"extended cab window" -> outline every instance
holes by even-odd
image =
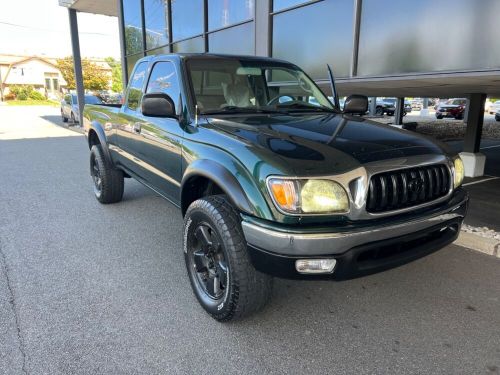
[[[146,74],[148,63],[146,62],[142,62],[138,64],[131,78],[128,92],[127,105],[130,109],[135,110],[138,108],[140,101],[142,97],[142,89]]]
[[[147,87],[146,93],[160,92],[164,93],[170,96],[174,103],[176,108],[177,108],[180,92],[178,79],[174,64],[170,62],[158,62],[154,65]]]

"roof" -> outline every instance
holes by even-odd
[[[118,2],[115,0],[59,0],[59,5],[75,10],[79,12],[87,13],[100,14],[110,16],[118,16]]]
[[[4,54],[0,54],[0,65],[13,65],[33,59],[37,59],[45,62],[54,66],[58,65],[57,64],[58,57],[53,57],[33,55],[24,55]],[[92,63],[96,64],[99,68],[103,70],[107,70],[111,71],[111,67],[109,65],[106,61],[102,59],[88,58]]]

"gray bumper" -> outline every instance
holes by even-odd
[[[416,218],[395,223],[362,228],[357,230],[341,231],[334,231],[327,233],[318,233],[285,231],[273,228],[267,228],[248,221],[242,221],[242,227],[248,244],[259,249],[268,251],[278,255],[297,256],[312,256],[341,254],[355,247],[369,243],[399,237],[440,225],[450,221],[462,221],[466,215],[468,199],[467,194],[463,191],[457,191],[453,198],[443,207],[426,215],[420,215]]]

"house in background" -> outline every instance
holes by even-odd
[[[0,54],[0,94],[0,99],[9,93],[9,87],[20,85],[28,85],[33,86],[33,88],[49,98],[58,99],[65,93],[67,84],[57,66],[57,58],[41,56],[24,56],[18,55]],[[109,76],[111,85],[112,69],[104,60],[96,59],[89,59],[94,63]]]

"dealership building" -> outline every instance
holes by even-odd
[[[68,8],[78,90],[83,97],[78,31],[77,12],[84,12],[118,17],[124,80],[128,78],[136,61],[143,56],[166,53],[200,52],[268,56],[288,60],[303,68],[327,93],[330,89],[325,64],[330,64],[337,79],[337,87],[340,95],[359,94],[370,96],[398,96],[401,109],[404,97],[467,97],[469,101],[467,119],[467,129],[463,155],[468,175],[481,175],[484,169],[484,156],[479,153],[486,95],[500,97],[500,24],[499,20],[500,4],[498,0],[305,0],[59,0],[59,4]]]

